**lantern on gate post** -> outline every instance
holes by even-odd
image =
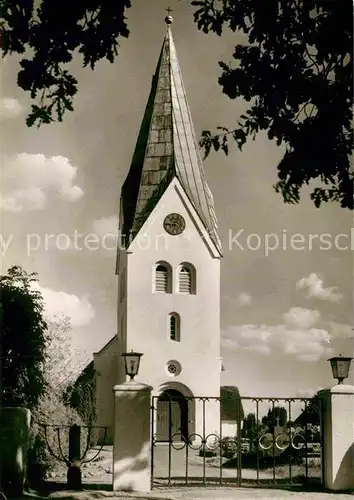
[[[130,381],[133,381],[135,376],[138,374],[140,362],[140,359],[143,354],[141,353],[136,353],[132,349],[130,353],[122,353],[121,356],[124,357],[125,367],[125,373],[130,377]]]
[[[330,358],[328,361],[330,361],[333,375],[334,378],[338,380],[338,384],[342,384],[344,379],[345,380],[348,376],[350,367],[352,359],[354,358],[350,357],[344,357],[340,354],[339,356]]]

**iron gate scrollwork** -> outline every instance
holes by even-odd
[[[268,398],[238,397],[229,402],[228,419],[225,419],[225,402],[219,397],[186,397],[181,394],[182,403],[175,397],[161,405],[158,397],[154,397],[152,403],[151,433],[152,437],[151,466],[152,488],[160,485],[203,484],[234,484],[238,486],[248,485],[303,485],[309,482],[320,487],[324,485],[322,402],[321,398]],[[175,432],[176,424],[172,419],[177,419],[178,423],[187,420],[188,426]]]

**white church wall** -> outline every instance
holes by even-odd
[[[177,191],[179,182],[174,180],[169,187],[136,238],[130,246],[127,258],[127,288],[126,347],[144,353],[141,363],[138,380],[151,385],[156,389],[162,384],[175,381],[187,385],[195,396],[218,396],[220,391],[220,259],[211,243],[209,248],[200,236],[203,229],[193,208],[185,196],[183,202]],[[153,271],[155,262],[166,261],[173,267],[173,293],[157,293],[153,291]],[[183,262],[191,263],[196,268],[196,294],[183,294],[176,292],[176,269]],[[186,222],[186,229],[181,235],[173,236],[166,233],[163,228],[163,222],[166,215],[175,211],[182,215]],[[177,342],[169,339],[168,316],[172,312],[177,312],[181,319],[181,340]],[[167,363],[173,359],[181,364],[181,374],[172,377],[167,368]],[[206,241],[209,236],[205,233]]]
[[[113,403],[112,386],[125,382],[124,362],[120,354],[132,350],[143,353],[137,380],[152,386],[154,395],[161,394],[163,390],[176,390],[188,397],[218,397],[220,393],[220,254],[212,195],[205,182],[197,151],[198,147],[193,137],[193,126],[184,93],[171,32],[169,30],[164,41],[163,60],[156,73],[157,89],[153,87],[151,97],[155,94],[155,106],[147,111],[138,144],[145,145],[145,161],[140,165],[141,158],[136,155],[121,194],[119,228],[131,232],[141,220],[145,222],[127,249],[119,249],[117,257],[118,287],[117,330],[119,335],[115,343],[95,356],[95,364],[98,374],[98,391],[99,420],[102,425],[112,423]],[[218,434],[220,429],[220,402],[208,403],[207,410],[197,398],[188,402],[190,407],[188,430],[203,434]],[[168,264],[172,271],[172,287],[168,294],[154,291],[155,265],[160,262]],[[190,265],[196,277],[192,293],[181,293],[178,289],[177,271],[181,265]],[[172,213],[181,214],[186,222],[183,234],[171,235],[164,230],[163,224],[166,216]],[[162,195],[155,183],[160,179],[162,190],[171,171],[167,169],[174,168],[176,174]],[[164,73],[168,67],[171,73],[171,92],[160,91],[167,82]],[[174,314],[180,331],[177,335],[175,329],[171,340],[169,320]],[[159,200],[151,213],[144,212],[143,198],[149,204],[154,201],[156,195]],[[181,422],[186,433],[186,405],[181,403]],[[166,420],[160,419],[160,434],[165,436]],[[140,178],[139,193],[135,193],[136,176]],[[146,124],[152,120],[148,138]],[[205,214],[198,213],[194,207],[209,212]],[[131,234],[122,235],[125,242],[130,239]],[[163,269],[159,276],[160,282],[164,283]],[[170,396],[178,400],[178,394],[171,392]],[[160,400],[161,416],[164,407]],[[177,413],[173,423],[178,424]],[[209,236],[206,226],[214,238]],[[161,119],[162,102],[164,111]]]
[[[237,424],[235,420],[223,420],[222,423],[222,437],[235,437],[237,434]]]
[[[127,288],[127,254],[123,251],[118,251],[119,256],[118,279],[118,297],[117,320],[118,333],[117,346],[120,354],[126,352],[126,318],[127,296],[126,292]],[[117,373],[116,384],[122,384],[126,379],[124,360],[119,354],[117,362]]]

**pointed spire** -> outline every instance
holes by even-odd
[[[190,111],[170,27],[173,20],[172,16],[168,15],[165,19],[167,30],[153,80],[149,98],[140,130],[130,170],[122,188],[121,201],[121,228],[123,235],[132,231],[134,237],[147,219],[173,178],[177,177],[198,214],[203,224],[219,250],[221,249],[218,233],[213,198],[205,179],[203,167],[195,134]]]

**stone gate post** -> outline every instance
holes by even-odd
[[[19,496],[23,493],[27,467],[27,456],[31,418],[31,413],[28,409],[20,407],[0,407],[0,485],[8,495]]]
[[[150,435],[151,395],[152,387],[134,381],[130,381],[122,384],[114,386],[114,434],[113,457],[113,490],[145,492],[150,491],[151,487],[151,469],[150,471],[151,449]]]
[[[326,488],[336,491],[345,490],[354,488],[354,386],[350,385],[339,384],[330,389],[325,390],[320,393],[324,403],[323,414],[324,448],[324,461],[325,483]]]

